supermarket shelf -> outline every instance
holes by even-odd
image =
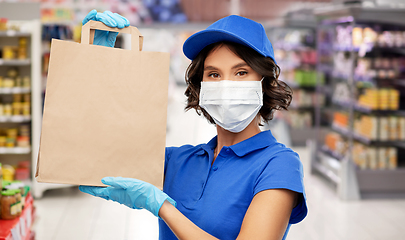
[[[347,101],[341,101],[333,100],[332,103],[336,105],[341,107],[348,108],[352,107],[353,104],[351,102]]]
[[[333,182],[336,184],[339,184],[341,180],[340,181],[339,173],[341,165],[340,161],[321,152],[318,152],[317,155],[318,161],[313,162],[313,167],[318,171],[328,178]]]
[[[29,147],[16,147],[10,148],[4,147],[0,147],[0,154],[29,154],[31,152],[31,148]]]
[[[367,114],[384,115],[390,115],[405,116],[405,110],[374,110],[368,107],[362,106],[356,104],[355,103],[354,108],[355,111]]]
[[[337,153],[334,151],[333,151],[326,146],[323,146],[320,148],[323,153],[327,154],[332,157],[339,161],[343,159],[343,156],[341,154]]]
[[[0,59],[0,66],[27,66],[31,64],[31,60],[30,59],[18,60],[19,59],[8,60]]]
[[[331,129],[336,132],[349,138],[354,138],[352,139],[367,145],[387,146],[392,146],[396,147],[405,148],[405,142],[403,141],[383,141],[373,140],[354,132],[349,131],[348,129],[337,125],[332,125]]]
[[[11,116],[0,116],[0,123],[18,123],[27,122],[31,121],[31,116],[15,115]]]
[[[0,37],[27,37],[31,36],[31,33],[27,32],[23,32],[11,30],[6,30],[8,31],[0,31]]]
[[[370,170],[369,169],[365,170],[359,170],[361,169],[356,170],[360,191],[365,192],[405,192],[405,168],[392,169],[392,170],[388,169]]]
[[[31,88],[23,87],[13,87],[11,88],[0,88],[0,94],[16,94],[25,93],[29,93],[31,92]]]
[[[368,107],[363,106],[356,104],[352,104],[351,102],[347,101],[338,101],[334,100],[332,103],[341,107],[348,108],[353,107],[353,108],[355,111],[367,114],[386,115],[390,115],[405,116],[405,110],[374,110]]]
[[[332,124],[331,129],[341,134],[349,136],[350,135],[351,137],[351,132],[345,127],[340,126],[335,124]]]
[[[385,7],[382,6],[373,8],[367,8],[360,5],[345,5],[328,5],[323,7],[315,8],[313,13],[317,16],[326,18],[322,20],[322,24],[335,24],[357,22],[376,22],[376,18],[380,22],[394,24],[403,24],[405,20],[405,17],[403,13],[403,9],[399,8]]]
[[[391,78],[382,78],[372,77],[368,76],[354,75],[354,81],[359,82],[364,82],[368,83],[375,84],[379,82],[388,82],[388,80],[391,84],[398,85],[405,85],[405,79]]]

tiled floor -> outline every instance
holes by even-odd
[[[117,203],[100,199],[82,193],[75,187],[47,191],[41,199],[36,199],[35,204],[37,211],[37,218],[34,227],[37,240],[102,240],[106,239],[122,240],[137,239],[141,240],[158,239],[157,219],[150,213],[144,210],[133,210]],[[291,227],[288,239],[293,240],[344,240],[348,239],[365,240],[395,240],[405,239],[404,227],[405,219],[405,200],[368,200],[349,202],[340,201],[330,186],[320,177],[305,172],[305,183],[308,201],[309,213],[304,221]],[[209,125],[205,119],[199,117],[192,111],[184,114],[183,107],[182,89],[173,89],[170,99],[168,125],[167,146],[178,146],[186,143],[195,144],[208,141],[215,133],[215,128]],[[308,150],[302,147],[293,149],[300,154],[304,167],[309,162]]]

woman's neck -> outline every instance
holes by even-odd
[[[214,161],[216,157],[216,156],[221,150],[223,146],[230,146],[236,144],[245,140],[261,132],[260,128],[259,127],[259,121],[260,117],[258,116],[242,131],[238,133],[234,133],[226,130],[217,125],[217,145],[215,150],[215,154]]]

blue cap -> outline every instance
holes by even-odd
[[[235,15],[231,15],[217,21],[205,29],[190,36],[185,42],[183,46],[183,51],[187,58],[193,60],[203,48],[213,43],[224,41],[235,42],[244,45],[253,49],[265,57],[270,57],[276,62],[274,58],[274,53],[272,45],[267,36],[264,28],[261,24],[250,19]]]

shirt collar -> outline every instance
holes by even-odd
[[[266,130],[268,131],[263,131],[243,141],[231,146],[230,147],[235,154],[240,157],[242,157],[253,151],[267,147],[277,142],[270,130]],[[210,140],[207,144],[202,145],[202,147],[205,151],[209,153],[213,152],[215,148],[217,145],[217,136],[216,136]]]

